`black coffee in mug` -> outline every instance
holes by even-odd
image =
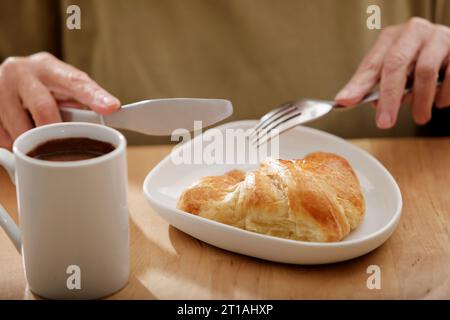
[[[29,156],[37,159],[49,161],[74,161],[85,160],[98,157],[104,155],[113,151],[116,148],[110,143],[88,138],[80,137],[73,137],[69,138],[55,139],[42,143],[26,154]]]

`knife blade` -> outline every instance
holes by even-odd
[[[223,99],[174,98],[162,99],[147,100],[125,105],[124,105],[117,111],[109,115],[100,115],[92,111],[65,107],[61,107],[60,111],[63,121],[68,122],[88,122],[101,124],[120,129],[125,129],[138,132],[149,135],[171,135],[174,130],[182,128],[192,132],[194,129],[194,121],[202,121],[202,128],[209,126],[227,118],[233,113],[233,107],[230,101]]]

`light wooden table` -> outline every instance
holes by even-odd
[[[199,241],[171,227],[149,207],[141,191],[142,184],[146,175],[171,149],[167,146],[133,147],[128,148],[129,170],[129,203],[131,218],[131,258],[132,270],[129,283],[125,288],[110,298],[117,299],[360,299],[401,299],[405,298],[416,299],[443,298],[450,299],[450,138],[434,139],[375,139],[353,140],[353,143],[367,150],[382,162],[400,184],[404,203],[403,215],[398,228],[387,242],[375,251],[357,259],[341,263],[322,266],[304,266],[286,265],[264,261],[224,251]],[[37,299],[27,288],[21,258],[4,232],[0,230],[0,299]],[[4,171],[0,169],[0,202],[17,219],[17,213],[15,192]],[[369,290],[366,285],[368,275],[365,271],[369,265],[378,265],[381,269],[381,290]]]

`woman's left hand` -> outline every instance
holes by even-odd
[[[336,102],[345,106],[351,106],[356,104],[379,83],[380,97],[377,104],[376,121],[378,127],[384,129],[390,128],[395,125],[398,113],[411,66],[415,64],[413,77],[412,104],[412,112],[414,120],[417,124],[426,124],[430,119],[433,104],[441,108],[450,106],[450,69],[449,65],[450,53],[450,28],[443,25],[433,24],[424,19],[415,17],[403,24],[388,27],[383,30],[372,48],[362,61],[354,75],[344,88],[335,97]],[[444,81],[440,88],[436,88],[439,71],[447,68]]]

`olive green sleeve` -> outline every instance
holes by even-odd
[[[450,26],[450,1],[446,0],[435,0],[434,7],[434,22],[448,26]]]
[[[48,51],[60,57],[60,46],[61,20],[59,12],[60,1],[52,0],[4,0],[0,2],[0,62],[10,56],[20,56],[42,51]]]

